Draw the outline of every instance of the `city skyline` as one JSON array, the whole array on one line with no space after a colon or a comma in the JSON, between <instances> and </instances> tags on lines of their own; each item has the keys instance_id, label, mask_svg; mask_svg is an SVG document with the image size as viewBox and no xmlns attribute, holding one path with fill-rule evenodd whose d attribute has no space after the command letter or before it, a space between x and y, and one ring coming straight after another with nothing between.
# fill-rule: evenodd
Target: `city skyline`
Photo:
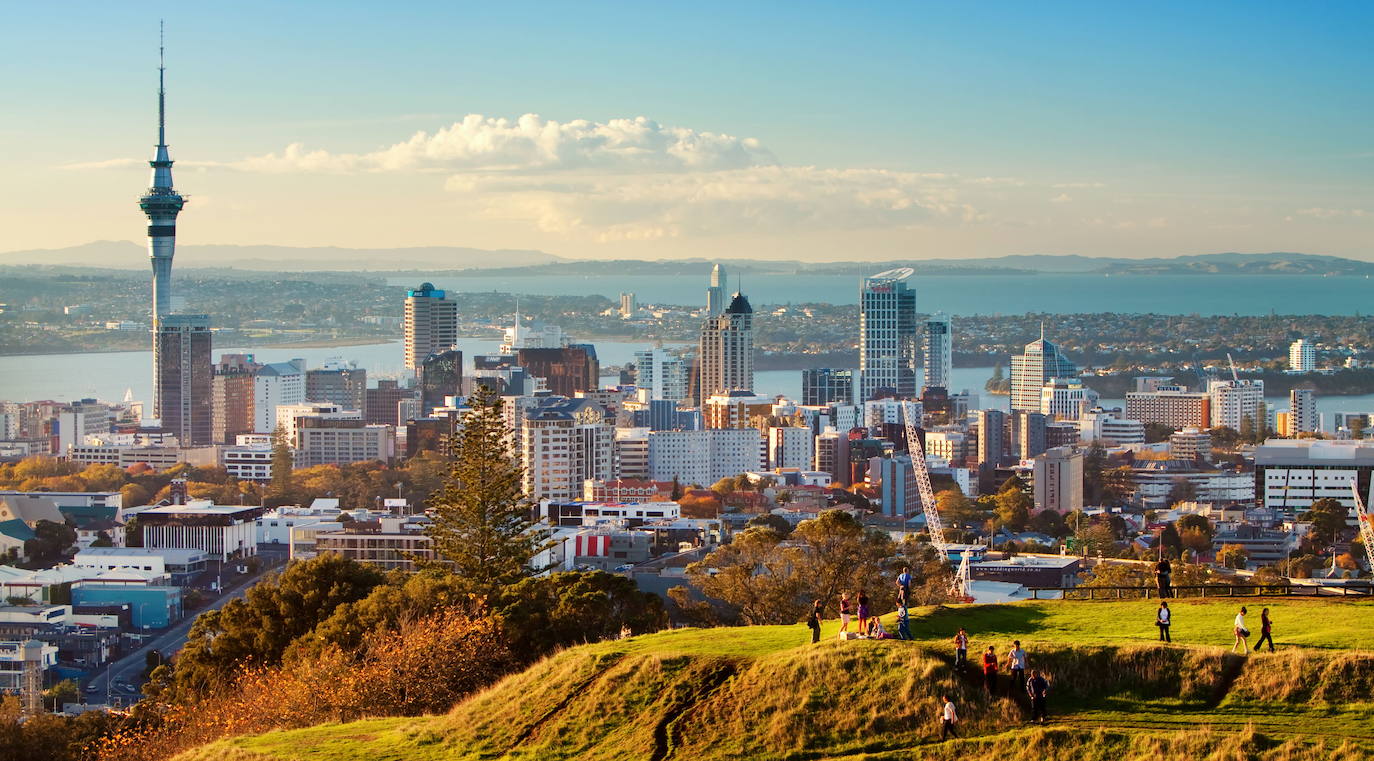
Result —
<instances>
[{"instance_id":1,"label":"city skyline","mask_svg":"<svg viewBox=\"0 0 1374 761\"><path fill-rule=\"evenodd\" d=\"M250 3L232 13L177 7L168 14L168 51L183 187L196 196L195 224L182 236L191 243L382 247L435 245L538 249L568 257L882 259L1053 253L1140 257L1226 251L1302 251L1369 259L1374 203L1367 136L1369 52L1358 39L1370 9L1353 3L1302 9L1167 5L1145 11L1066 5L1047 10L992 3L970 12L940 6L849 9L731 9L725 26L698 12L650 23L629 9L544 7L536 20L420 4L380 20L359 9L331 8L323 23L293 23L289 42ZM138 237L115 193L146 168L147 87L156 22L93 6L72 20L29 7L29 26L63 25L64 36L16 40L16 55L55 60L14 83L29 116L4 130L27 151L7 160L6 251ZM320 14L305 4L281 10L284 23ZM339 56L350 45L378 55Z\"/></svg>"}]
</instances>

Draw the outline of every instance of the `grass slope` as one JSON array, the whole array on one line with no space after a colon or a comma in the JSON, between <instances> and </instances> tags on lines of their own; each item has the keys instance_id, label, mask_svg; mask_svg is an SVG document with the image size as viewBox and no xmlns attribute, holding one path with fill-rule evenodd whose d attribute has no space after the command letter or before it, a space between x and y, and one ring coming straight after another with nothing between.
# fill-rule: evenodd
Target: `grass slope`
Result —
<instances>
[{"instance_id":1,"label":"grass slope","mask_svg":"<svg viewBox=\"0 0 1374 761\"><path fill-rule=\"evenodd\" d=\"M1054 602L945 607L913 611L915 642L826 640L814 647L802 625L675 631L570 649L475 695L444 716L371 720L230 739L182 755L181 761L240 761L413 759L420 761L495 759L646 759L650 761L732 759L947 759L978 757L1057 759L1251 758L1266 759L1368 758L1374 751L1374 656L1356 651L1374 624L1374 605L1362 601L1187 601L1175 603L1174 646L1157 644L1152 601ZM1020 697L987 698L974 676L952 672L948 640L961 625L970 632L974 653L991 643L1002 652L1019 637L1031 653L1031 665L1052 674L1051 726L1027 727ZM1242 602L1249 604L1257 632L1259 607L1270 606L1281 651L1242 658L1226 655L1231 619ZM961 708L963 739L938 742L937 696L948 693ZM829 621L824 634L833 635L838 623Z\"/></svg>"}]
</instances>

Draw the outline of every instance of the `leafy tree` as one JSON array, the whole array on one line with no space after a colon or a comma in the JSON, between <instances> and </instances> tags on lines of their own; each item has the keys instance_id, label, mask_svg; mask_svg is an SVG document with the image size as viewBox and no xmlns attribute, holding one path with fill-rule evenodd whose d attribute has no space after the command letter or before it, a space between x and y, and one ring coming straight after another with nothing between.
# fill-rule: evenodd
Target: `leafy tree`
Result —
<instances>
[{"instance_id":1,"label":"leafy tree","mask_svg":"<svg viewBox=\"0 0 1374 761\"><path fill-rule=\"evenodd\" d=\"M1120 466L1103 471L1099 492L1101 504L1108 505L1119 505L1124 503L1135 490L1134 472L1129 466Z\"/></svg>"},{"instance_id":2,"label":"leafy tree","mask_svg":"<svg viewBox=\"0 0 1374 761\"><path fill-rule=\"evenodd\" d=\"M535 572L528 563L544 547L546 536L534 528L531 510L522 485L523 473L507 446L508 431L502 420L502 400L489 389L482 386L467 399L470 409L464 419L441 490L432 496L428 504L433 510L433 523L428 530L436 555L483 594L489 594L502 585L515 582Z\"/></svg>"},{"instance_id":3,"label":"leafy tree","mask_svg":"<svg viewBox=\"0 0 1374 761\"><path fill-rule=\"evenodd\" d=\"M735 478L731 477L727 477L721 479L711 486L710 490L722 496L727 496L734 493L739 487Z\"/></svg>"},{"instance_id":4,"label":"leafy tree","mask_svg":"<svg viewBox=\"0 0 1374 761\"><path fill-rule=\"evenodd\" d=\"M1030 520L1030 529L1057 538L1063 538L1069 534L1070 530L1062 514L1054 510L1047 509L1035 514Z\"/></svg>"},{"instance_id":5,"label":"leafy tree","mask_svg":"<svg viewBox=\"0 0 1374 761\"><path fill-rule=\"evenodd\" d=\"M980 512L974 502L970 500L960 491L955 489L939 492L936 496L937 511L948 529L976 524L981 522Z\"/></svg>"},{"instance_id":6,"label":"leafy tree","mask_svg":"<svg viewBox=\"0 0 1374 761\"><path fill-rule=\"evenodd\" d=\"M755 527L738 534L730 544L717 548L700 561L690 564L686 570L688 578L708 597L720 600L738 610L742 621L750 625L796 623L805 611L808 602L802 597L805 586L796 566L801 562L802 549L782 546L782 537L770 528Z\"/></svg>"},{"instance_id":7,"label":"leafy tree","mask_svg":"<svg viewBox=\"0 0 1374 761\"><path fill-rule=\"evenodd\" d=\"M670 497L671 501L677 501L683 497L683 489L678 476L674 475L672 482Z\"/></svg>"},{"instance_id":8,"label":"leafy tree","mask_svg":"<svg viewBox=\"0 0 1374 761\"><path fill-rule=\"evenodd\" d=\"M243 668L253 665L276 665L293 641L310 631L327 618L342 604L361 600L383 581L383 574L374 566L361 564L334 554L322 554L309 560L291 562L280 575L272 575L250 588L244 598L231 600L218 610L202 613L196 620L176 661L175 681L178 694L193 696L228 685Z\"/></svg>"},{"instance_id":9,"label":"leafy tree","mask_svg":"<svg viewBox=\"0 0 1374 761\"><path fill-rule=\"evenodd\" d=\"M124 529L125 535L125 547L143 547L143 538L140 523L136 515L126 521Z\"/></svg>"},{"instance_id":10,"label":"leafy tree","mask_svg":"<svg viewBox=\"0 0 1374 761\"><path fill-rule=\"evenodd\" d=\"M52 711L60 711L63 704L80 702L79 684L74 679L65 679L44 690L43 695L46 706L50 706Z\"/></svg>"},{"instance_id":11,"label":"leafy tree","mask_svg":"<svg viewBox=\"0 0 1374 761\"><path fill-rule=\"evenodd\" d=\"M1183 547L1188 550L1198 554L1206 553L1211 551L1213 545L1212 538L1209 534L1198 528L1184 528L1180 533L1180 537Z\"/></svg>"},{"instance_id":12,"label":"leafy tree","mask_svg":"<svg viewBox=\"0 0 1374 761\"><path fill-rule=\"evenodd\" d=\"M1024 531L1030 519L1030 513L1034 506L1033 499L1022 490L1014 488L1009 490L1005 485L994 498L996 505L996 519L998 524L1016 532Z\"/></svg>"},{"instance_id":13,"label":"leafy tree","mask_svg":"<svg viewBox=\"0 0 1374 761\"><path fill-rule=\"evenodd\" d=\"M1206 537L1209 544L1215 535L1215 530L1212 524L1205 516L1199 514L1191 513L1181 516L1176 522L1177 530L1182 534L1192 530L1199 532Z\"/></svg>"},{"instance_id":14,"label":"leafy tree","mask_svg":"<svg viewBox=\"0 0 1374 761\"><path fill-rule=\"evenodd\" d=\"M98 532L96 539L92 541L91 546L104 548L114 546L113 538L111 536L108 531L102 530Z\"/></svg>"},{"instance_id":15,"label":"leafy tree","mask_svg":"<svg viewBox=\"0 0 1374 761\"><path fill-rule=\"evenodd\" d=\"M76 530L68 524L44 520L38 520L33 529L35 537L25 542L25 553L29 558L30 565L36 568L46 568L59 562L76 542L77 536Z\"/></svg>"},{"instance_id":16,"label":"leafy tree","mask_svg":"<svg viewBox=\"0 0 1374 761\"><path fill-rule=\"evenodd\" d=\"M1191 481L1182 477L1176 477L1172 482L1167 497L1168 502L1171 506L1183 502L1192 502L1196 500L1198 495L1198 491L1196 485Z\"/></svg>"},{"instance_id":17,"label":"leafy tree","mask_svg":"<svg viewBox=\"0 0 1374 761\"><path fill-rule=\"evenodd\" d=\"M1145 435L1147 443L1156 443L1168 441L1171 435L1175 432L1175 428L1166 424L1155 422L1147 422L1144 426Z\"/></svg>"},{"instance_id":18,"label":"leafy tree","mask_svg":"<svg viewBox=\"0 0 1374 761\"><path fill-rule=\"evenodd\" d=\"M785 538L792 532L792 524L781 516L770 513L755 516L746 523L746 527L761 527L770 528L775 531L781 536Z\"/></svg>"},{"instance_id":19,"label":"leafy tree","mask_svg":"<svg viewBox=\"0 0 1374 761\"><path fill-rule=\"evenodd\" d=\"M850 514L838 510L825 510L815 519L801 522L793 531L793 538L805 541L807 552L799 561L799 571L805 580L810 597L821 600L823 605L829 606L843 590L855 593L864 589L872 599L875 607L885 607L895 593L887 576L887 562L894 550L892 540L883 532L865 527Z\"/></svg>"},{"instance_id":20,"label":"leafy tree","mask_svg":"<svg viewBox=\"0 0 1374 761\"><path fill-rule=\"evenodd\" d=\"M1160 533L1159 542L1160 546L1166 555L1173 558L1178 558L1182 556L1183 548L1183 544L1182 539L1174 523L1168 523Z\"/></svg>"},{"instance_id":21,"label":"leafy tree","mask_svg":"<svg viewBox=\"0 0 1374 761\"><path fill-rule=\"evenodd\" d=\"M1331 498L1323 498L1313 502L1307 513L1303 514L1302 519L1311 523L1311 535L1314 541L1321 542L1323 547L1334 544L1342 533L1347 530L1347 522L1349 509L1338 501Z\"/></svg>"},{"instance_id":22,"label":"leafy tree","mask_svg":"<svg viewBox=\"0 0 1374 761\"><path fill-rule=\"evenodd\" d=\"M655 594L640 591L633 581L624 576L597 571L588 573L565 572L527 579L502 589L493 602L494 612L503 619L512 651L531 661L560 648L617 637L625 629L636 635L657 631L668 625L662 599Z\"/></svg>"},{"instance_id":23,"label":"leafy tree","mask_svg":"<svg viewBox=\"0 0 1374 761\"><path fill-rule=\"evenodd\" d=\"M1244 547L1238 544L1225 544L1217 551L1216 558L1216 562L1226 568L1239 569L1244 569L1248 562L1249 557Z\"/></svg>"},{"instance_id":24,"label":"leafy tree","mask_svg":"<svg viewBox=\"0 0 1374 761\"><path fill-rule=\"evenodd\" d=\"M1085 555L1095 555L1100 554L1105 557L1114 557L1116 553L1116 537L1109 524L1096 522L1083 525L1076 535L1080 548L1080 552Z\"/></svg>"}]
</instances>

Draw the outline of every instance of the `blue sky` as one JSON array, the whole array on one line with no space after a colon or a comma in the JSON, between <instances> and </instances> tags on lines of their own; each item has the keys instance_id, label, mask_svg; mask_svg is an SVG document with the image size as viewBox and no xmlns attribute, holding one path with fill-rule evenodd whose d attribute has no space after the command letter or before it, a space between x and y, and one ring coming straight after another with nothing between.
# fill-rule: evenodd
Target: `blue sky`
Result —
<instances>
[{"instance_id":1,"label":"blue sky","mask_svg":"<svg viewBox=\"0 0 1374 761\"><path fill-rule=\"evenodd\" d=\"M179 187L195 197L183 215L183 242L309 245L457 245L540 249L572 256L761 256L837 259L1052 253L1142 256L1233 250L1293 250L1374 258L1374 53L1368 41L1374 9L1369 3L874 3L851 7L819 3L632 3L243 3L187 4L10 6L2 74L9 106L1 112L0 250L60 246L96 239L136 239L142 230L135 206L154 129L157 18L168 21L169 131ZM471 113L487 117L445 134Z\"/></svg>"}]
</instances>

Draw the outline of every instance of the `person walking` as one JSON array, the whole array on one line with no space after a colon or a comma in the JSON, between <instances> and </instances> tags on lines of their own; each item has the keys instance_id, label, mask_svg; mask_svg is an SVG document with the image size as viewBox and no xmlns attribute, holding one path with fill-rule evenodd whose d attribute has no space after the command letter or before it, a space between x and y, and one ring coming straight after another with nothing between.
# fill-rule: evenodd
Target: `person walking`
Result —
<instances>
[{"instance_id":1,"label":"person walking","mask_svg":"<svg viewBox=\"0 0 1374 761\"><path fill-rule=\"evenodd\" d=\"M1171 641L1170 629L1171 623L1171 613L1167 601L1161 601L1159 608L1157 610L1156 624L1159 631L1159 640L1170 644Z\"/></svg>"},{"instance_id":2,"label":"person walking","mask_svg":"<svg viewBox=\"0 0 1374 761\"><path fill-rule=\"evenodd\" d=\"M1034 670L1030 679L1026 681L1025 686L1031 702L1031 721L1039 720L1042 725L1046 722L1047 712L1046 700L1049 684L1039 670Z\"/></svg>"},{"instance_id":3,"label":"person walking","mask_svg":"<svg viewBox=\"0 0 1374 761\"><path fill-rule=\"evenodd\" d=\"M813 606L806 620L806 624L811 631L812 637L812 643L815 644L820 641L821 625L823 610L821 601L818 599L814 601Z\"/></svg>"},{"instance_id":4,"label":"person walking","mask_svg":"<svg viewBox=\"0 0 1374 761\"><path fill-rule=\"evenodd\" d=\"M1014 640L1012 649L1008 653L1007 664L1010 674L1013 691L1017 686L1025 684L1026 678L1027 655L1019 640Z\"/></svg>"},{"instance_id":5,"label":"person walking","mask_svg":"<svg viewBox=\"0 0 1374 761\"><path fill-rule=\"evenodd\" d=\"M869 617L869 598L863 590L859 590L857 597L857 609L859 628L860 632L866 632L867 628L867 621Z\"/></svg>"},{"instance_id":6,"label":"person walking","mask_svg":"<svg viewBox=\"0 0 1374 761\"><path fill-rule=\"evenodd\" d=\"M913 640L911 633L909 623L909 614L907 609L904 607L899 609L897 623L897 638L903 640Z\"/></svg>"},{"instance_id":7,"label":"person walking","mask_svg":"<svg viewBox=\"0 0 1374 761\"><path fill-rule=\"evenodd\" d=\"M983 668L985 680L985 685L989 696L996 695L998 676L998 659L995 653L993 646L988 646L983 656Z\"/></svg>"},{"instance_id":8,"label":"person walking","mask_svg":"<svg viewBox=\"0 0 1374 761\"><path fill-rule=\"evenodd\" d=\"M1261 636L1256 644L1255 650L1259 651L1265 642L1268 642L1270 652L1274 652L1274 645L1272 637L1271 628L1272 624L1269 615L1269 610L1267 607L1262 610L1261 617Z\"/></svg>"},{"instance_id":9,"label":"person walking","mask_svg":"<svg viewBox=\"0 0 1374 761\"><path fill-rule=\"evenodd\" d=\"M955 669L962 671L965 667L967 660L968 637L962 626L954 637L955 651Z\"/></svg>"},{"instance_id":10,"label":"person walking","mask_svg":"<svg viewBox=\"0 0 1374 761\"><path fill-rule=\"evenodd\" d=\"M902 610L909 607L910 593L912 578L909 567L904 567L901 574L897 576L898 596L897 603Z\"/></svg>"},{"instance_id":11,"label":"person walking","mask_svg":"<svg viewBox=\"0 0 1374 761\"><path fill-rule=\"evenodd\" d=\"M1233 621L1233 631L1235 638L1231 652L1234 653L1238 645L1243 647L1242 655L1248 655L1249 651L1248 640L1250 632L1246 626L1245 616L1247 615L1247 609L1243 605Z\"/></svg>"},{"instance_id":12,"label":"person walking","mask_svg":"<svg viewBox=\"0 0 1374 761\"><path fill-rule=\"evenodd\" d=\"M956 726L958 722L958 718L955 707L951 699L947 695L941 697L944 702L941 713L942 720L941 735L941 741L944 741L948 736L952 735L958 737Z\"/></svg>"},{"instance_id":13,"label":"person walking","mask_svg":"<svg viewBox=\"0 0 1374 761\"><path fill-rule=\"evenodd\" d=\"M839 606L839 615L841 624L839 630L840 639L844 639L843 635L849 631L849 627L851 614L851 604L848 592L846 592L841 595Z\"/></svg>"},{"instance_id":14,"label":"person walking","mask_svg":"<svg viewBox=\"0 0 1374 761\"><path fill-rule=\"evenodd\" d=\"M1160 557L1154 568L1156 579L1158 593L1161 599L1166 599L1172 596L1171 581L1172 568L1167 558L1161 553Z\"/></svg>"}]
</instances>

